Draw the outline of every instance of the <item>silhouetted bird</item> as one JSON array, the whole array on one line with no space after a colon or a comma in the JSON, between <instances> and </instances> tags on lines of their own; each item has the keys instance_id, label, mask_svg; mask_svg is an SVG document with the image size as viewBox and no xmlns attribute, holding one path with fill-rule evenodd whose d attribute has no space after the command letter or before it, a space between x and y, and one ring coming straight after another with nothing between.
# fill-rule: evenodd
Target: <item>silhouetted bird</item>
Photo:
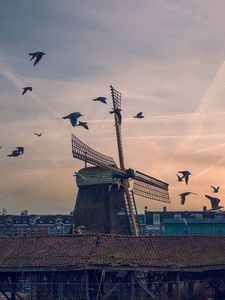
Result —
<instances>
[{"instance_id":1,"label":"silhouetted bird","mask_svg":"<svg viewBox=\"0 0 225 300\"><path fill-rule=\"evenodd\" d=\"M209 210L211 211L218 210L222 208L223 208L223 206L219 206L220 199L214 197L208 196L210 195L205 195L205 197L209 199L211 203L211 207L213 207Z\"/></svg>"},{"instance_id":2,"label":"silhouetted bird","mask_svg":"<svg viewBox=\"0 0 225 300\"><path fill-rule=\"evenodd\" d=\"M18 151L21 156L24 152L24 147L20 146L16 147L16 148Z\"/></svg>"},{"instance_id":3,"label":"silhouetted bird","mask_svg":"<svg viewBox=\"0 0 225 300\"><path fill-rule=\"evenodd\" d=\"M81 174L77 173L76 171L73 175L73 176L78 178L84 180L87 178Z\"/></svg>"},{"instance_id":4,"label":"silhouetted bird","mask_svg":"<svg viewBox=\"0 0 225 300\"><path fill-rule=\"evenodd\" d=\"M186 219L187 218L181 218L180 221L183 221L186 227L188 224L188 223Z\"/></svg>"},{"instance_id":5,"label":"silhouetted bird","mask_svg":"<svg viewBox=\"0 0 225 300\"><path fill-rule=\"evenodd\" d=\"M70 121L73 127L75 127L77 125L77 121L80 116L81 116L83 115L79 113L81 112L74 112L66 116L62 117L62 119L70 119Z\"/></svg>"},{"instance_id":6,"label":"silhouetted bird","mask_svg":"<svg viewBox=\"0 0 225 300\"><path fill-rule=\"evenodd\" d=\"M35 135L39 137L41 137L43 133L44 132L38 133L34 132L34 136Z\"/></svg>"},{"instance_id":7,"label":"silhouetted bird","mask_svg":"<svg viewBox=\"0 0 225 300\"><path fill-rule=\"evenodd\" d=\"M134 118L140 118L138 119L144 118L143 112L140 112L136 114L137 115L132 117Z\"/></svg>"},{"instance_id":8,"label":"silhouetted bird","mask_svg":"<svg viewBox=\"0 0 225 300\"><path fill-rule=\"evenodd\" d=\"M107 104L107 98L105 97L98 97L92 100L94 101L98 101L102 103Z\"/></svg>"},{"instance_id":9,"label":"silhouetted bird","mask_svg":"<svg viewBox=\"0 0 225 300\"><path fill-rule=\"evenodd\" d=\"M116 117L118 121L118 122L120 126L122 122L122 118L121 111L123 111L119 108L113 108L112 111L108 112L111 114L115 114Z\"/></svg>"},{"instance_id":10,"label":"silhouetted bird","mask_svg":"<svg viewBox=\"0 0 225 300\"><path fill-rule=\"evenodd\" d=\"M12 153L7 155L9 157L16 157L20 156L20 154L18 150L13 150Z\"/></svg>"},{"instance_id":11,"label":"silhouetted bird","mask_svg":"<svg viewBox=\"0 0 225 300\"><path fill-rule=\"evenodd\" d=\"M29 53L29 54L31 57L30 61L32 61L35 57L35 60L33 65L35 66L41 59L44 55L47 55L43 52L36 52L32 53Z\"/></svg>"},{"instance_id":12,"label":"silhouetted bird","mask_svg":"<svg viewBox=\"0 0 225 300\"><path fill-rule=\"evenodd\" d=\"M197 195L197 194L190 192L185 192L178 195L181 197L181 204L184 205L186 199L186 195L187 196L191 194Z\"/></svg>"},{"instance_id":13,"label":"silhouetted bird","mask_svg":"<svg viewBox=\"0 0 225 300\"><path fill-rule=\"evenodd\" d=\"M32 87L26 87L22 88L23 90L22 96L23 95L28 91L32 91Z\"/></svg>"},{"instance_id":14,"label":"silhouetted bird","mask_svg":"<svg viewBox=\"0 0 225 300\"><path fill-rule=\"evenodd\" d=\"M87 122L83 122L79 121L79 123L75 126L81 126L86 129L88 130L89 128L87 124Z\"/></svg>"},{"instance_id":15,"label":"silhouetted bird","mask_svg":"<svg viewBox=\"0 0 225 300\"><path fill-rule=\"evenodd\" d=\"M219 185L217 188L213 186L211 186L213 189L213 193L218 193L219 191L219 187L220 189Z\"/></svg>"},{"instance_id":16,"label":"silhouetted bird","mask_svg":"<svg viewBox=\"0 0 225 300\"><path fill-rule=\"evenodd\" d=\"M190 175L192 174L188 171L179 171L178 173L184 174L183 175L181 178L183 179L184 178L187 185L189 180L189 175Z\"/></svg>"},{"instance_id":17,"label":"silhouetted bird","mask_svg":"<svg viewBox=\"0 0 225 300\"><path fill-rule=\"evenodd\" d=\"M177 177L177 179L180 183L181 182L183 181L183 177L182 177L177 174L176 173Z\"/></svg>"}]
</instances>

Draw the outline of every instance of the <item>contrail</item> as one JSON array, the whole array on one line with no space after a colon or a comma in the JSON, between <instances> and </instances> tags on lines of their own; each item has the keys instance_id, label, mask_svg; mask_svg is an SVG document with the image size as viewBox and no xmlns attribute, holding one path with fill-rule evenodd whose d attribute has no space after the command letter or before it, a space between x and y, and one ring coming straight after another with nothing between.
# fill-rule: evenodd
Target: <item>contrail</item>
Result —
<instances>
[{"instance_id":1,"label":"contrail","mask_svg":"<svg viewBox=\"0 0 225 300\"><path fill-rule=\"evenodd\" d=\"M214 145L210 146L206 148L197 150L195 153L200 153L209 151L217 149L221 149L221 148L225 147L225 143L220 143L222 144ZM225 138L225 135L221 136L219 136ZM212 138L214 137L213 135Z\"/></svg>"},{"instance_id":2,"label":"contrail","mask_svg":"<svg viewBox=\"0 0 225 300\"><path fill-rule=\"evenodd\" d=\"M222 65L220 68L215 77L209 86L206 92L200 102L198 106L192 116L190 120L190 124L187 130L187 133L182 144L178 147L179 150L186 148L186 146L190 145L196 141L201 134L204 128L204 124L207 114L205 116L204 112L209 112L213 110L215 110L215 105L224 91L225 87L225 63L224 61Z\"/></svg>"},{"instance_id":3,"label":"contrail","mask_svg":"<svg viewBox=\"0 0 225 300\"><path fill-rule=\"evenodd\" d=\"M5 77L13 84L16 89L20 89L23 87L24 83L20 82L22 81L18 79L19 77L15 75L13 71L8 67L4 66L6 65L1 64L0 67L0 74L1 74ZM58 117L61 117L58 112L54 110L50 107L43 101L36 96L35 93L31 92L30 95L31 99L39 105L43 107L45 110Z\"/></svg>"},{"instance_id":4,"label":"contrail","mask_svg":"<svg viewBox=\"0 0 225 300\"><path fill-rule=\"evenodd\" d=\"M225 158L221 158L223 159L220 159L214 163L210 166L208 167L198 174L192 177L192 179L194 179L200 177L206 173L210 170L215 166L224 161L225 161Z\"/></svg>"}]
</instances>

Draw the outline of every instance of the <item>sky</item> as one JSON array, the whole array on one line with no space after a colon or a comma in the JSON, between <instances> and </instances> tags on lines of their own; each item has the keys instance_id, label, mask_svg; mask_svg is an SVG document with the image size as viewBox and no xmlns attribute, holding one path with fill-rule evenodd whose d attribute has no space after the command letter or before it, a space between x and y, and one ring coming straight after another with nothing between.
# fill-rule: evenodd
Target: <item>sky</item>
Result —
<instances>
[{"instance_id":1,"label":"sky","mask_svg":"<svg viewBox=\"0 0 225 300\"><path fill-rule=\"evenodd\" d=\"M71 132L95 150L118 159L113 118L108 112L111 108L110 83L122 93L122 103L123 125L122 129L125 160L125 166L145 173L169 183L169 189L171 204L166 205L169 210L201 210L204 205L210 208L209 201L203 195L213 195L210 185L220 186L218 197L225 206L225 179L224 175L225 159L225 22L224 14L225 6L224 0L121 0L68 0L10 1L2 0L0 6L0 145L0 210L5 207L9 213L18 213L26 209L31 213L43 214L68 213L74 208L77 190L73 173L84 167L84 163L72 157L71 148ZM79 111L85 116L80 120L88 122L90 128L88 131L80 127L74 128L61 117L75 111ZM145 205L150 210L161 210L164 204L156 201L136 197L138 211L143 213ZM188 186L177 181L176 172L187 169L192 173ZM34 67L30 61L29 52L43 51L47 55ZM25 154L17 158L6 157L18 145L25 146ZM188 197L184 206L180 204L179 194L187 191L198 193ZM109 100L108 106L91 100L99 96L106 96ZM33 91L22 96L23 86L33 86ZM138 120L131 117L142 110L146 118ZM34 132L45 132L39 139Z\"/></svg>"}]
</instances>

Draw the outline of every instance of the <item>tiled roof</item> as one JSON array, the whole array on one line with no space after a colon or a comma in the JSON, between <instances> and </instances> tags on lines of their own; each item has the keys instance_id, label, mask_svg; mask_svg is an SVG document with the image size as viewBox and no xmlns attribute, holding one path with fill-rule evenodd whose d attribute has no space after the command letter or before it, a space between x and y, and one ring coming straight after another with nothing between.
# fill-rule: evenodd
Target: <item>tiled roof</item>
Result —
<instances>
[{"instance_id":1,"label":"tiled roof","mask_svg":"<svg viewBox=\"0 0 225 300\"><path fill-rule=\"evenodd\" d=\"M209 268L220 267L225 268L225 237L219 236L170 236L136 237L108 235L100 234L96 235L91 235L64 236L28 237L6 237L0 238L0 272L9 269L25 270L29 268L39 268L98 267L143 267L151 269L158 268L166 269L171 268L175 269L204 267Z\"/></svg>"}]
</instances>

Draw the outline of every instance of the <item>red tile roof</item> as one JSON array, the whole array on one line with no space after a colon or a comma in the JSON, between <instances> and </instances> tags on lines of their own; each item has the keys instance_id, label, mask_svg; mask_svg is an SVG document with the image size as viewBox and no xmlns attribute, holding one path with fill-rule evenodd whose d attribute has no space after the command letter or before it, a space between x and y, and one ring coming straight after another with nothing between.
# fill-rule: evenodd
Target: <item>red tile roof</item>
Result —
<instances>
[{"instance_id":1,"label":"red tile roof","mask_svg":"<svg viewBox=\"0 0 225 300\"><path fill-rule=\"evenodd\" d=\"M42 268L79 267L129 267L143 267L151 269L155 268L172 269L191 268L204 267L208 268L221 267L225 269L225 237L221 236L166 236L144 237L138 237L120 236L99 234L96 235L58 236L34 237L4 237L0 238L0 272L10 268L24 270L28 268L34 268L38 267Z\"/></svg>"}]
</instances>

